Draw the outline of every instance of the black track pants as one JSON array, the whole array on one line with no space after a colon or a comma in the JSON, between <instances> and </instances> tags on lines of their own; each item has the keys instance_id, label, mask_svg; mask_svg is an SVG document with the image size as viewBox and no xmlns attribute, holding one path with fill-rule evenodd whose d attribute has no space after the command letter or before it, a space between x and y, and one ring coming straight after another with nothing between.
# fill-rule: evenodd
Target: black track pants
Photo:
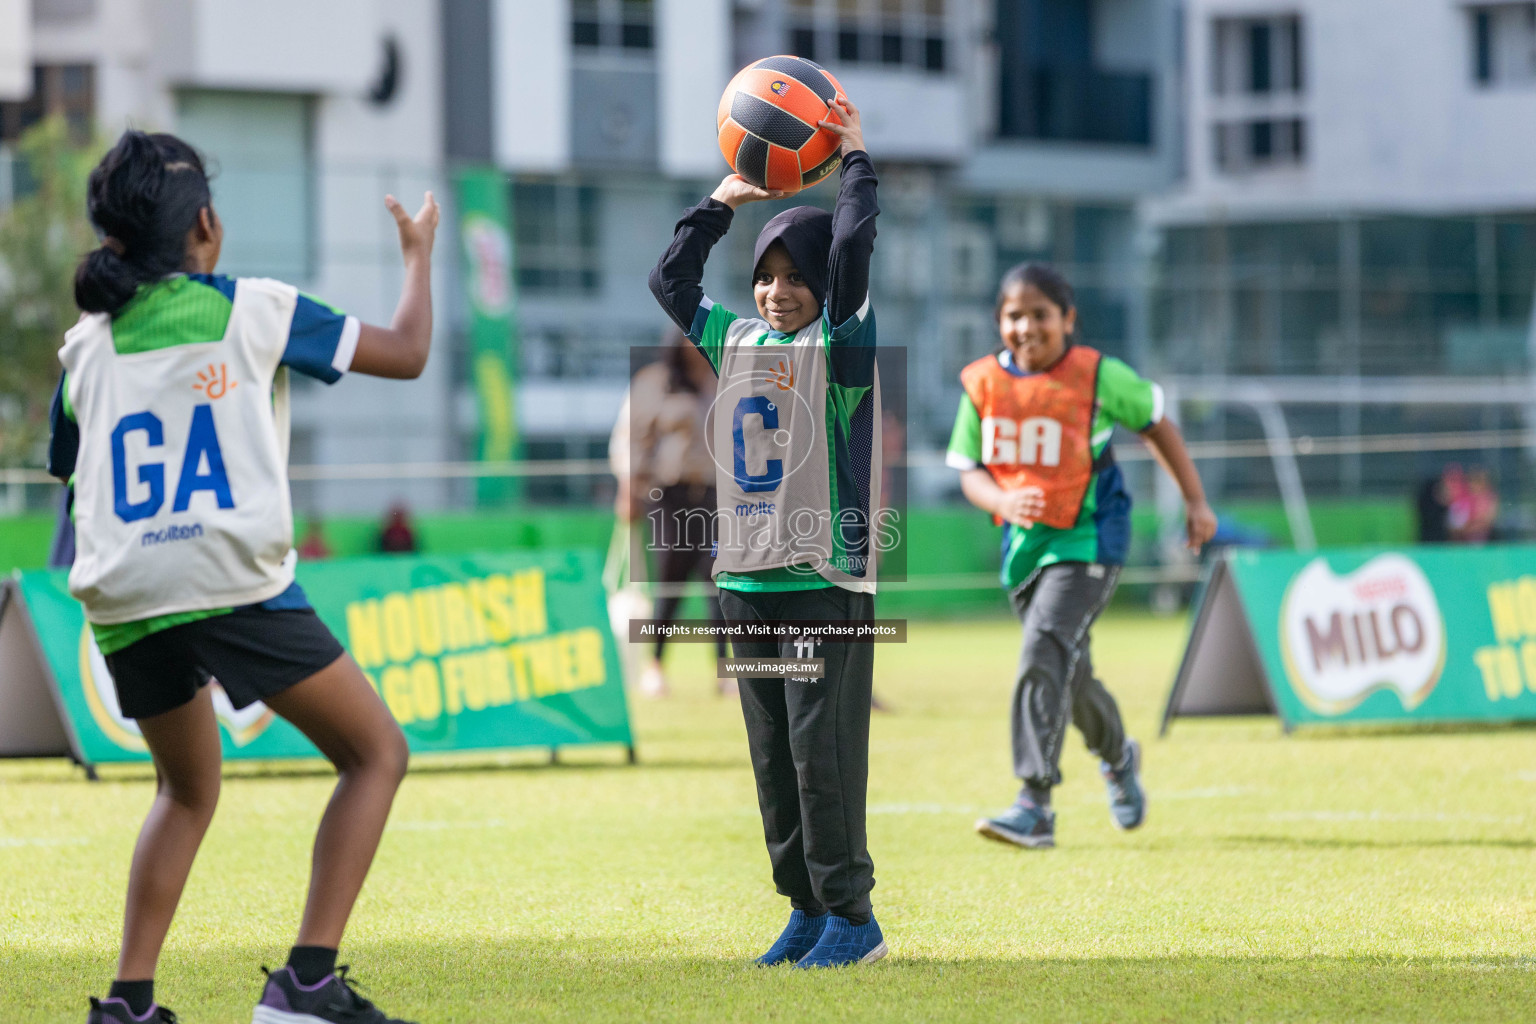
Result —
<instances>
[{"instance_id":1,"label":"black track pants","mask_svg":"<svg viewBox=\"0 0 1536 1024\"><path fill-rule=\"evenodd\" d=\"M865 820L873 649L872 643L816 643L814 650L796 649L795 640L732 642L736 658L822 657L825 661L825 678L806 681L776 678L739 678L739 688L766 841L777 891L790 898L794 907L816 914L825 909L857 920L870 912L874 870L867 848ZM830 587L806 592L720 592L725 619L731 624L789 619L850 620L873 618L873 596Z\"/></svg>"}]
</instances>

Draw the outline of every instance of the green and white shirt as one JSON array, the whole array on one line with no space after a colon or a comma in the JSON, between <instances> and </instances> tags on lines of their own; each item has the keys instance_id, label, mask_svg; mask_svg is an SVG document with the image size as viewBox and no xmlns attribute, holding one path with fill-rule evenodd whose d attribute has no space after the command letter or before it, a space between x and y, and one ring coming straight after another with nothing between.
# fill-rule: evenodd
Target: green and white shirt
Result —
<instances>
[{"instance_id":1,"label":"green and white shirt","mask_svg":"<svg viewBox=\"0 0 1536 1024\"><path fill-rule=\"evenodd\" d=\"M1039 568L1062 561L1122 565L1129 549L1131 500L1119 466L1112 462L1096 472L1086 491L1076 525L1064 530L1037 523L1025 529L1004 523L1000 579L1004 588L1011 591L1026 582ZM1096 465L1105 453L1117 424L1141 433L1161 420L1165 411L1162 388L1140 376L1123 361L1105 355L1099 366L1091 442ZM982 418L968 394L963 394L946 454L946 465L964 471L983 467ZM1015 365L1006 349L995 357L1008 374L1023 379L1031 375Z\"/></svg>"}]
</instances>

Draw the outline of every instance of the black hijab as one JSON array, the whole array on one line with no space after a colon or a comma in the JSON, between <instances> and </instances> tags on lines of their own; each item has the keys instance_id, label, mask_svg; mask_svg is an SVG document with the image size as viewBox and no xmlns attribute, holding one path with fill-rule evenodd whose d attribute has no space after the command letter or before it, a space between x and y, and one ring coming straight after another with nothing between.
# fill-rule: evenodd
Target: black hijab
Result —
<instances>
[{"instance_id":1,"label":"black hijab","mask_svg":"<svg viewBox=\"0 0 1536 1024\"><path fill-rule=\"evenodd\" d=\"M817 207L801 206L786 210L773 217L764 227L755 244L753 260L754 275L769 247L777 241L784 246L801 277L812 292L819 308L825 305L828 269L832 239L832 215Z\"/></svg>"}]
</instances>

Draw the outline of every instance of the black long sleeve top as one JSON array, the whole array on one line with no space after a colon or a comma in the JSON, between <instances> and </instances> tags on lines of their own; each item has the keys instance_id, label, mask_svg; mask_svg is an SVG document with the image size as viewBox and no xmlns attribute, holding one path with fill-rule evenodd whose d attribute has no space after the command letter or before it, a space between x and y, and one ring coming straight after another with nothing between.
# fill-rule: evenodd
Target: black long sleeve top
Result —
<instances>
[{"instance_id":1,"label":"black long sleeve top","mask_svg":"<svg viewBox=\"0 0 1536 1024\"><path fill-rule=\"evenodd\" d=\"M877 178L868 154L861 149L845 155L842 165L838 198L833 213L832 238L827 275L826 314L834 328L860 312L868 297L870 264L876 232L875 222L879 211L876 199ZM675 227L674 239L649 276L650 289L672 320L689 335L704 296L702 285L703 268L711 250L730 227L735 211L711 197L686 211Z\"/></svg>"}]
</instances>

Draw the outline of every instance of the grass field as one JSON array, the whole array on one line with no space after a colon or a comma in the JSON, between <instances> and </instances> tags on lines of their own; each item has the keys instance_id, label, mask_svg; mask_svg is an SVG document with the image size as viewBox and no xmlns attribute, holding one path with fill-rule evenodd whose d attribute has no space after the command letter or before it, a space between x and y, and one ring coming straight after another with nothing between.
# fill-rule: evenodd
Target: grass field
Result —
<instances>
[{"instance_id":1,"label":"grass field","mask_svg":"<svg viewBox=\"0 0 1536 1024\"><path fill-rule=\"evenodd\" d=\"M971 821L1011 800L1005 712L1017 644L1011 622L913 625L910 644L877 654L877 690L896 710L874 720L869 802L876 908L892 954L875 966L838 972L760 971L746 963L776 935L788 907L771 889L738 707L708 690L704 647L687 647L672 701L634 706L643 764L625 768L614 751L571 752L553 769L524 754L470 762L421 760L404 787L341 957L388 1009L428 1024L519 1021L842 1021L1531 1020L1536 1001L1536 741L1524 730L1283 736L1273 718L1181 722L1161 741L1155 731L1184 630L1181 623L1115 614L1096 630L1096 663L1144 745L1150 821L1134 834L1112 829L1095 765L1072 734L1064 762L1055 851L1024 852L976 838ZM116 770L93 786L64 763L0 763L0 1023L82 1022L87 994L103 992L112 974L128 856L153 785L145 771ZM310 838L331 782L308 766L233 770L162 961L157 990L186 1024L246 1022L262 981L256 965L281 963L300 913Z\"/></svg>"}]
</instances>

